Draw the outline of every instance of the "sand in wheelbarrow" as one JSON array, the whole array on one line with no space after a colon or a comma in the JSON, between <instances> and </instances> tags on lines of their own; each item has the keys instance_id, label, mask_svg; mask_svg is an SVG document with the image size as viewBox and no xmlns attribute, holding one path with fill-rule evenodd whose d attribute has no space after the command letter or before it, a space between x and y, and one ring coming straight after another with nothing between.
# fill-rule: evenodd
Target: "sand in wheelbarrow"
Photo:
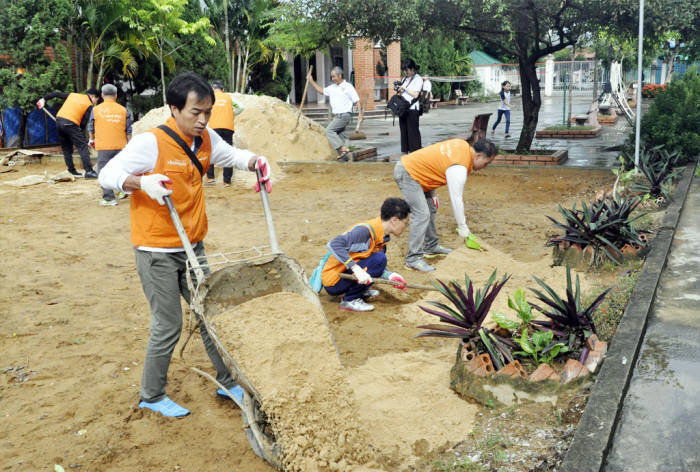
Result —
<instances>
[{"instance_id":1,"label":"sand in wheelbarrow","mask_svg":"<svg viewBox=\"0 0 700 472\"><path fill-rule=\"evenodd\" d=\"M358 422L359 416L353 392L346 378L346 373L340 363L323 313L305 297L294 293L281 292L253 299L217 316L212 320L219 339L262 396L262 408L270 419L275 436L283 451L284 471L367 471L374 462L374 453L367 440L366 426Z\"/></svg>"}]
</instances>

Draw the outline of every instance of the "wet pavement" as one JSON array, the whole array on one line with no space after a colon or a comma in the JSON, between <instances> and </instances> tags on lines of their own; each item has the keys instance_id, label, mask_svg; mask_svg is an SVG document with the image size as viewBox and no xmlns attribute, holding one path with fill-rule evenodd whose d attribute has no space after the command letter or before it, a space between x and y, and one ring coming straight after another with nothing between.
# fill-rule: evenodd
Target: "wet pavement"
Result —
<instances>
[{"instance_id":1,"label":"wet pavement","mask_svg":"<svg viewBox=\"0 0 700 472\"><path fill-rule=\"evenodd\" d=\"M617 167L619 152L606 150L606 148L622 144L632 129L623 116L619 116L616 125L603 125L600 135L596 138L584 139L535 139L530 149L569 149L569 159L562 165L571 166ZM489 129L497 117L498 101L483 103L470 103L462 106L454 105L432 109L420 118L420 129L423 147L456 135L468 133L475 115L492 112L489 122ZM385 118L366 119L362 124L361 131L367 135L367 139L349 142L362 147L376 147L379 158L400 154L400 134L397 120L392 126L393 118L390 112ZM505 118L499 125L493 140L500 149L515 149L522 127L522 107L519 97L514 97L511 116L510 138L505 138ZM539 116L538 129L549 126L562 124L563 114L563 96L544 97ZM592 100L591 96L574 95L572 105L572 116L586 114Z\"/></svg>"},{"instance_id":2,"label":"wet pavement","mask_svg":"<svg viewBox=\"0 0 700 472\"><path fill-rule=\"evenodd\" d=\"M700 179L694 178L673 241L667 263L662 273L645 336L624 403L605 468L605 472L635 471L700 472Z\"/></svg>"}]
</instances>

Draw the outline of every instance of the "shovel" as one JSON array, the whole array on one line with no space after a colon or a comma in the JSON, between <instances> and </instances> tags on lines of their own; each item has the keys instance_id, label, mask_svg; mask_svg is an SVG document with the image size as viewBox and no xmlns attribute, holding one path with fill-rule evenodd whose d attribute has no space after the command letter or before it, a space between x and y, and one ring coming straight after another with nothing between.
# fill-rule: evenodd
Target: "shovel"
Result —
<instances>
[{"instance_id":1,"label":"shovel","mask_svg":"<svg viewBox=\"0 0 700 472\"><path fill-rule=\"evenodd\" d=\"M361 121L358 121L355 130L349 137L350 140L362 140L367 138L367 136L363 133L359 131L360 127Z\"/></svg>"},{"instance_id":2,"label":"shovel","mask_svg":"<svg viewBox=\"0 0 700 472\"><path fill-rule=\"evenodd\" d=\"M405 286L409 288L428 291L439 291L435 287L417 284L407 283ZM373 276L372 281L374 283L383 284L395 286L399 286L403 284L393 281L380 278L374 278ZM348 274L342 273L337 275L342 279L353 280L357 280L355 276Z\"/></svg>"}]
</instances>

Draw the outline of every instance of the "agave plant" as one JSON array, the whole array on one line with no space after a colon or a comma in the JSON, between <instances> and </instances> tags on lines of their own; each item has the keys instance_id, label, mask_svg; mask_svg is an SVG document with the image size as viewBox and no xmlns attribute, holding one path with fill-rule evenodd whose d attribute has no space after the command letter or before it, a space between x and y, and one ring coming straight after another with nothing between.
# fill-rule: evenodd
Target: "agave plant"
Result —
<instances>
[{"instance_id":1,"label":"agave plant","mask_svg":"<svg viewBox=\"0 0 700 472\"><path fill-rule=\"evenodd\" d=\"M495 269L483 289L475 290L472 281L465 273L465 288L461 287L456 281L452 281L449 285L439 280L432 284L452 303L452 307L440 302L430 301L426 303L438 308L442 311L420 306L422 310L439 318L442 324L431 324L418 327L426 330L415 337L433 336L455 338L460 338L467 342L472 341L476 346L480 340L493 359L494 365L498 368L502 367L504 360L511 361L512 357L507 345L513 345L511 341L503 339L482 326L494 300L510 277L506 275L497 283Z\"/></svg>"},{"instance_id":2,"label":"agave plant","mask_svg":"<svg viewBox=\"0 0 700 472\"><path fill-rule=\"evenodd\" d=\"M559 205L559 211L564 219L564 223L560 222L549 216L546 217L558 228L564 231L562 235L551 238L547 243L548 246L553 246L565 241L571 244L579 244L583 249L587 246L592 246L594 253L592 265L600 264L606 257L613 261L618 262L617 257L621 256L621 248L626 244L644 246L644 242L639 239L639 232L632 223L643 215L630 216L641 202L641 197L623 198L615 196L605 196L602 200L591 202L588 206L585 202L581 202L581 210L577 209L575 204L572 209L566 209Z\"/></svg>"},{"instance_id":3,"label":"agave plant","mask_svg":"<svg viewBox=\"0 0 700 472\"><path fill-rule=\"evenodd\" d=\"M576 274L575 286L572 286L571 269L567 264L566 274L567 280L566 297L561 297L547 284L538 278L533 276L534 280L543 288L546 293L533 288L529 289L535 294L537 299L546 305L544 308L531 303L532 307L539 311L550 320L533 320L531 323L553 332L555 342L565 342L569 351L583 345L586 338L595 332L595 327L592 316L593 313L611 289L609 288L603 292L587 307L582 307L581 299L580 280Z\"/></svg>"},{"instance_id":4,"label":"agave plant","mask_svg":"<svg viewBox=\"0 0 700 472\"><path fill-rule=\"evenodd\" d=\"M670 153L660 145L640 154L639 167L646 178L646 182L640 183L635 183L630 186L631 191L650 195L655 198L661 196L668 198L670 192L669 189L671 181L676 177L677 173L674 168L681 154L677 151Z\"/></svg>"}]
</instances>

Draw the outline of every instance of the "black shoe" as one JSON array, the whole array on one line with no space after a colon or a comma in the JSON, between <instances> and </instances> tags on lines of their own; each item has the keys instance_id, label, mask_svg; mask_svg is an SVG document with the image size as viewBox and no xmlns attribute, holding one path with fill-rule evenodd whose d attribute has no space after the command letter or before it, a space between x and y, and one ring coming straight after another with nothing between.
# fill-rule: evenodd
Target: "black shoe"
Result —
<instances>
[{"instance_id":1,"label":"black shoe","mask_svg":"<svg viewBox=\"0 0 700 472\"><path fill-rule=\"evenodd\" d=\"M89 170L91 171L86 171L84 175L84 178L89 179L97 179L98 177L97 173L93 170Z\"/></svg>"},{"instance_id":2,"label":"black shoe","mask_svg":"<svg viewBox=\"0 0 700 472\"><path fill-rule=\"evenodd\" d=\"M83 175L76 170L74 169L68 169L68 172L75 177L83 177Z\"/></svg>"}]
</instances>

